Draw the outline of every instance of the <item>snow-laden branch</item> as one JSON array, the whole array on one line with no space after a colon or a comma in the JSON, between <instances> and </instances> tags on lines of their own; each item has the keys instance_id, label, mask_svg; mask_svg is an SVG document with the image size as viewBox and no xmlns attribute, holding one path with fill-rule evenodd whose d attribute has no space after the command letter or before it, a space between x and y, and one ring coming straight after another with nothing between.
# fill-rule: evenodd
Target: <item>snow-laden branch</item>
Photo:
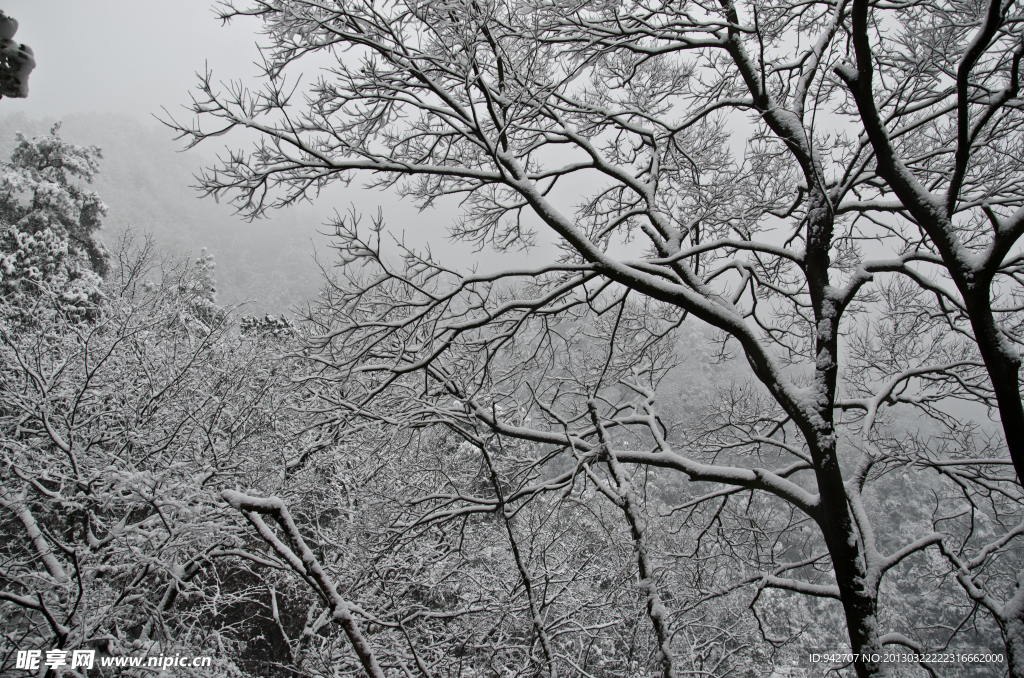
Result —
<instances>
[{"instance_id":1,"label":"snow-laden branch","mask_svg":"<svg viewBox=\"0 0 1024 678\"><path fill-rule=\"evenodd\" d=\"M385 674L379 665L373 651L351 613L349 603L338 593L336 585L322 568L315 555L306 544L283 501L275 497L264 498L254 497L232 490L223 490L220 495L235 509L242 513L255 528L263 540L297 573L311 581L332 610L332 617L344 630L357 657L369 678L384 678ZM262 519L262 515L270 516L281 528L291 547L285 544Z\"/></svg>"}]
</instances>

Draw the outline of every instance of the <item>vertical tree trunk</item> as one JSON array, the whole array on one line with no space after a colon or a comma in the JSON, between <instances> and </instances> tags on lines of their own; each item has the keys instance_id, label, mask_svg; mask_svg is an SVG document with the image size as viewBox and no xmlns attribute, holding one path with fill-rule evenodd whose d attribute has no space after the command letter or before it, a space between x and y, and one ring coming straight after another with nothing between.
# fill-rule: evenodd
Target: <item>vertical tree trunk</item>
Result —
<instances>
[{"instance_id":1,"label":"vertical tree trunk","mask_svg":"<svg viewBox=\"0 0 1024 678\"><path fill-rule=\"evenodd\" d=\"M1004 643L1007 653L1007 663L1010 678L1024 678L1024 621L1019 614L1016 618L1008 620L1000 626Z\"/></svg>"},{"instance_id":2,"label":"vertical tree trunk","mask_svg":"<svg viewBox=\"0 0 1024 678\"><path fill-rule=\"evenodd\" d=\"M999 624L1002 637L1007 654L1007 665L1010 678L1024 678L1024 570L1018 573L1018 582L1017 589L1013 597L1004 604L1001 610L992 610L996 619Z\"/></svg>"},{"instance_id":3,"label":"vertical tree trunk","mask_svg":"<svg viewBox=\"0 0 1024 678\"><path fill-rule=\"evenodd\" d=\"M839 322L843 312L841 296L830 284L829 273L834 217L829 196L819 189L811 191L808 204L806 265L810 296L815 315L815 362L814 385L817 397L811 407L814 411L797 420L809 444L815 471L822 511L819 521L831 558L846 618L851 650L856 656L854 667L860 678L885 675L884 665L872 656L881 654L882 647L877 625L877 590L868 577L868 565L856 525L849 507L846 488L839 463L834 417L834 407L838 376L838 348Z\"/></svg>"},{"instance_id":4,"label":"vertical tree trunk","mask_svg":"<svg viewBox=\"0 0 1024 678\"><path fill-rule=\"evenodd\" d=\"M852 653L858 656L854 664L857 675L862 678L885 675L884 665L881 661L882 647L877 621L877 592L867 583L864 568L858 554L853 557L857 560L844 562L840 553L852 554L858 552L858 548L844 548L845 544L835 549L830 543L829 548L832 558L845 614Z\"/></svg>"},{"instance_id":5,"label":"vertical tree trunk","mask_svg":"<svg viewBox=\"0 0 1024 678\"><path fill-rule=\"evenodd\" d=\"M963 296L978 345L995 393L1006 443L1019 483L1024 483L1024 405L1021 398L1019 375L1021 360L1015 348L1006 344L992 310L990 295L991 281L987 278L978 282L976 289L971 282L958 275L957 283Z\"/></svg>"},{"instance_id":6,"label":"vertical tree trunk","mask_svg":"<svg viewBox=\"0 0 1024 678\"><path fill-rule=\"evenodd\" d=\"M830 555L845 614L851 650L858 657L854 664L857 675L862 678L886 675L883 663L871 655L881 655L882 649L877 621L877 591L869 580L866 561L853 519L848 507L846 490L839 467L834 432L830 436L823 429L819 434L819 440L831 438L832 444L827 448L812 449L822 509L820 523Z\"/></svg>"}]
</instances>

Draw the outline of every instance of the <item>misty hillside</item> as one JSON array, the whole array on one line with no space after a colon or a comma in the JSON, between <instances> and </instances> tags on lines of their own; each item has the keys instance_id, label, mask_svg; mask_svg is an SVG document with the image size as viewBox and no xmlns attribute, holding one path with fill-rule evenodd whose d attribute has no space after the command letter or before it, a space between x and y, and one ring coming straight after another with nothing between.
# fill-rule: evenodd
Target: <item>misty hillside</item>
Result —
<instances>
[{"instance_id":1,"label":"misty hillside","mask_svg":"<svg viewBox=\"0 0 1024 678\"><path fill-rule=\"evenodd\" d=\"M326 238L318 233L333 210L331 205L301 206L274 214L273 218L249 223L233 215L231 206L201 198L191 186L196 183L193 177L203 164L210 164L212 150L196 149L182 154L168 129L156 122L142 122L128 115L80 114L63 119L60 136L75 144L100 146L103 154L100 173L92 185L109 208L101 238L110 249L127 229L153 235L159 251L176 257L196 255L204 246L215 255L217 265L218 301L225 304L246 303L246 313L280 313L315 294L320 284L320 272L313 259L315 248L320 250L322 260L330 260ZM16 142L16 131L30 136L46 133L56 120L31 120L19 115L0 117L0 157L7 159Z\"/></svg>"}]
</instances>

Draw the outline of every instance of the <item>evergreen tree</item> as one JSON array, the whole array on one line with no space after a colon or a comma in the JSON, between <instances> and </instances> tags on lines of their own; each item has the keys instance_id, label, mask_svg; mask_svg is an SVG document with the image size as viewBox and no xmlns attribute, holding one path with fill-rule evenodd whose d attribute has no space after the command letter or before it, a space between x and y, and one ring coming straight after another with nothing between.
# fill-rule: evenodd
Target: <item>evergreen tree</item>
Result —
<instances>
[{"instance_id":1,"label":"evergreen tree","mask_svg":"<svg viewBox=\"0 0 1024 678\"><path fill-rule=\"evenodd\" d=\"M45 135L29 139L18 133L18 143L8 162L0 165L0 294L25 300L35 298L45 290L59 298L61 305L79 308L96 302L101 295L99 288L100 279L107 271L107 253L97 236L106 207L96 192L84 188L80 182L89 183L99 170L100 148L69 144L60 138L58 123Z\"/></svg>"}]
</instances>

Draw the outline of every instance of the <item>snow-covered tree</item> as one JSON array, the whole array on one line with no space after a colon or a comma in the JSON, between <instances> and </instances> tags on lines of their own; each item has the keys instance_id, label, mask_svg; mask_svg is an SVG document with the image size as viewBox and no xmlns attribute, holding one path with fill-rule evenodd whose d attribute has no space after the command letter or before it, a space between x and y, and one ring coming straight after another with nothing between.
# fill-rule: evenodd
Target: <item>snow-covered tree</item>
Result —
<instances>
[{"instance_id":1,"label":"snow-covered tree","mask_svg":"<svg viewBox=\"0 0 1024 678\"><path fill-rule=\"evenodd\" d=\"M337 220L343 266L310 319L313 409L343 438L373 427L412 430L445 425L472 446L491 477L490 489L452 482L447 493L425 492L423 510L506 517L550 492L569 498L580 483L596 489L619 511L636 553L637 585L653 640L635 672L681 673L681 632L691 608L747 586L764 644L784 646L796 636L772 623L796 616L769 613L780 592L834 603L859 676L884 675L886 646L918 651L956 643L974 620L999 629L1010 675L1024 677L1024 563L1021 558L1024 419L1020 386L1024 212L1024 112L1021 108L1022 21L1018 2L892 3L876 0L671 2L254 0L226 4L225 17L258 16L267 38L264 88L217 87L208 75L193 108L199 123L177 129L194 143L240 128L261 135L252 152L233 152L201 182L208 194L230 196L249 217L317 195L328 183L364 177L369 187L391 188L425 208L456 197L460 208L450 235L466 243L508 250L553 239L558 253L509 270L470 271L408 246L388 253L384 224ZM689 419L659 403L658 384L677 361L679 329L698 322L718 333L718 358L745 357L751 383L706 396ZM576 672L575 659L552 649L559 617L542 595L532 599L530 672ZM966 603L961 619L890 596L894 574L924 562L936 587ZM694 539L687 550L672 550L642 478L684 487L665 499L677 531ZM901 475L912 474L907 500L934 496L933 511L888 514L887 494ZM230 495L246 516L284 514L277 502ZM970 425L966 401L998 418L1001 434ZM930 418L936 428L894 433L895 417ZM334 60L312 81L298 75L304 64ZM314 559L296 559L295 571L312 579ZM530 443L529 451L498 458L512 443ZM907 610L942 614L923 622Z\"/></svg>"},{"instance_id":2,"label":"snow-covered tree","mask_svg":"<svg viewBox=\"0 0 1024 678\"><path fill-rule=\"evenodd\" d=\"M96 193L81 186L80 181L89 182L99 169L99 148L78 146L62 141L57 124L46 135L30 139L18 134L19 141L8 162L0 165L0 293L23 299L50 295L56 298L61 306L86 310L95 308L100 295L100 279L107 269L107 254L98 237L102 217L107 209Z\"/></svg>"},{"instance_id":3,"label":"snow-covered tree","mask_svg":"<svg viewBox=\"0 0 1024 678\"><path fill-rule=\"evenodd\" d=\"M238 676L250 647L258 648L274 619L263 608L274 578L253 574L244 556L253 540L239 530L217 490L223 484L277 491L282 477L275 465L280 447L302 438L281 415L288 396L271 358L238 336L227 312L211 312L210 261L204 256L194 265L154 267L144 248L133 254L121 249L103 286L103 313L86 322L74 314L36 311L30 326L10 320L34 309L8 308L18 300L0 296L0 675L13 675L16 650L95 649L102 655L204 654L216 656L212 675Z\"/></svg>"}]
</instances>

